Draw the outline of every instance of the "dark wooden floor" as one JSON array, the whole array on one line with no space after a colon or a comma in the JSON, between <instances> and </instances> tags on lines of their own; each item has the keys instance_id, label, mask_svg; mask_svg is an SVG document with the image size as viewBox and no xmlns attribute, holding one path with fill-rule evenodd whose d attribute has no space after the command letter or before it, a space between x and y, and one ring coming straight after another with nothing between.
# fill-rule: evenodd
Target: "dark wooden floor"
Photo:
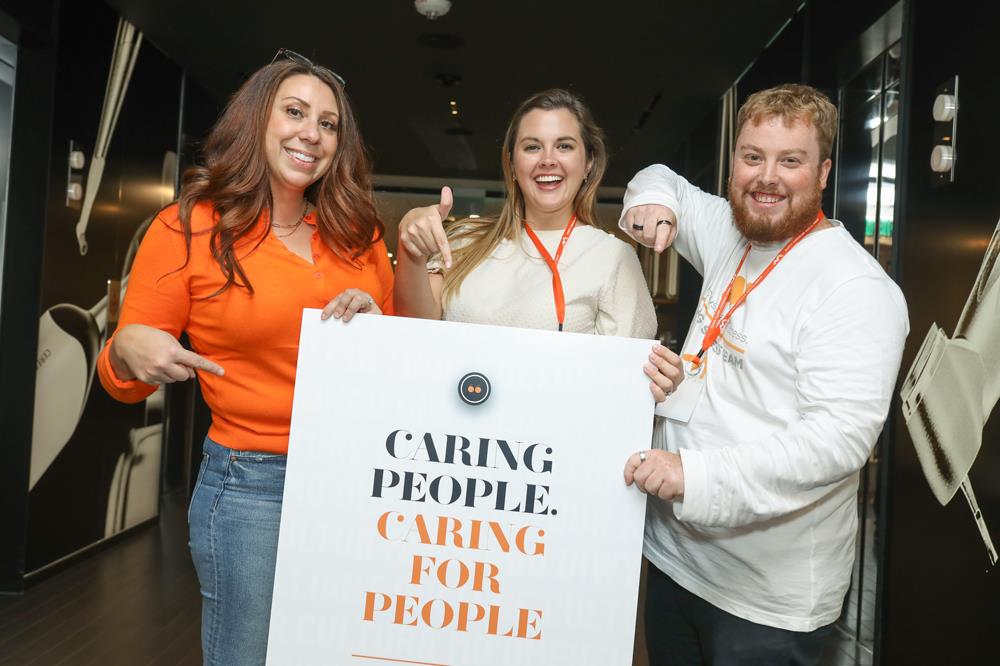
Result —
<instances>
[{"instance_id":1,"label":"dark wooden floor","mask_svg":"<svg viewBox=\"0 0 1000 666\"><path fill-rule=\"evenodd\" d=\"M200 664L200 593L187 546L186 506L181 498L169 497L164 499L160 521L125 537L122 541L92 555L29 589L23 596L0 596L0 666L14 665L131 666L171 666ZM858 646L846 633L837 631L831 640L821 666L866 666L872 663L870 652ZM648 665L638 640L634 666Z\"/></svg>"},{"instance_id":2,"label":"dark wooden floor","mask_svg":"<svg viewBox=\"0 0 1000 666\"><path fill-rule=\"evenodd\" d=\"M200 595L187 547L187 527L182 499L166 498L159 523L150 525L29 589L22 597L0 596L0 664L9 665L159 665L200 664Z\"/></svg>"}]
</instances>

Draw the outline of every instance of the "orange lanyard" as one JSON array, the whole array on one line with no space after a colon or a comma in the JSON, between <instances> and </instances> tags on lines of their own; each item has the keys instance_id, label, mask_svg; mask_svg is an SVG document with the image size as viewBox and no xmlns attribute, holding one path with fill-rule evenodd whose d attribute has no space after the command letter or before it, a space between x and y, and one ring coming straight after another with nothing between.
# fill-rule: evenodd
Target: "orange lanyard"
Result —
<instances>
[{"instance_id":1,"label":"orange lanyard","mask_svg":"<svg viewBox=\"0 0 1000 666\"><path fill-rule=\"evenodd\" d=\"M733 286L747 257L751 250L751 244L748 244L729 284L721 297L718 305L703 339L701 348L691 363L693 368L699 367L703 356L707 350L711 348L728 323L735 310L743 304L750 292L754 290L769 274L792 248L814 229L825 217L821 210L812 224L803 230L783 247L753 282L744 291L724 314L725 305L729 299Z\"/></svg>"},{"instance_id":2,"label":"orange lanyard","mask_svg":"<svg viewBox=\"0 0 1000 666\"><path fill-rule=\"evenodd\" d=\"M565 300L563 287L558 267L558 263L564 248L568 241L577 221L577 215L573 214L564 230L554 258L549 253L526 221L523 226L525 230L543 259L548 265L552 274L552 286L559 331L562 331L565 318Z\"/></svg>"}]
</instances>

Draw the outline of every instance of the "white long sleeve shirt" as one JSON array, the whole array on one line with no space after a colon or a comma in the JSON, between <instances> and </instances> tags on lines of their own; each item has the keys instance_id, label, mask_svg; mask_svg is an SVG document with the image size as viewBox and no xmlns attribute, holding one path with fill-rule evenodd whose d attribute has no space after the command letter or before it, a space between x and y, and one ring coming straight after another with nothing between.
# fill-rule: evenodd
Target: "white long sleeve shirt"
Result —
<instances>
[{"instance_id":1,"label":"white long sleeve shirt","mask_svg":"<svg viewBox=\"0 0 1000 666\"><path fill-rule=\"evenodd\" d=\"M648 559L683 587L727 612L757 623L798 631L810 631L838 619L854 561L859 471L870 454L886 418L908 328L906 305L900 290L875 261L836 220L831 227L812 232L797 244L736 310L726 329L705 356L701 373L682 382L679 391L701 391L688 421L668 419L656 445L681 454L685 485L683 503L650 499L644 549ZM704 334L748 244L734 225L727 200L704 193L661 164L643 170L629 183L623 210L642 204L662 204L675 212L679 223L674 247L705 277L698 308L681 352L688 359L700 350ZM754 244L740 273L749 285L783 247L784 243Z\"/></svg>"},{"instance_id":2,"label":"white long sleeve shirt","mask_svg":"<svg viewBox=\"0 0 1000 666\"><path fill-rule=\"evenodd\" d=\"M654 308L636 253L631 246L602 230L588 225L579 225L573 231L565 247L558 266L563 286L566 307L564 330L571 332L628 337L651 338L655 336L657 322ZM444 320L554 330L558 327L552 285L552 272L526 234L521 234L518 240L503 240L487 258L468 275L455 295L445 303L443 315ZM564 230L537 230L537 235L550 254L554 257ZM442 271L441 261L434 260L427 263L430 270Z\"/></svg>"}]
</instances>

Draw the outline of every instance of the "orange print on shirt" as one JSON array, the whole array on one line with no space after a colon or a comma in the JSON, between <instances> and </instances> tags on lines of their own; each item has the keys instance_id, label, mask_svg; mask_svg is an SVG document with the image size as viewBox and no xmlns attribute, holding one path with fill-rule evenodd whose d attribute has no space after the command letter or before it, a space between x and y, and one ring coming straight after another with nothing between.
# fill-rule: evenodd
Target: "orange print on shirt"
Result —
<instances>
[{"instance_id":1,"label":"orange print on shirt","mask_svg":"<svg viewBox=\"0 0 1000 666\"><path fill-rule=\"evenodd\" d=\"M745 291L746 287L746 279L742 276L738 276L734 278L730 292L729 299L729 303L731 306L736 304L737 301L741 298Z\"/></svg>"},{"instance_id":2,"label":"orange print on shirt","mask_svg":"<svg viewBox=\"0 0 1000 666\"><path fill-rule=\"evenodd\" d=\"M682 354L681 358L687 368L688 374L692 374L692 370L700 367L700 371L696 374L703 379L706 373L708 361L707 354L699 361L698 357L693 354Z\"/></svg>"}]
</instances>

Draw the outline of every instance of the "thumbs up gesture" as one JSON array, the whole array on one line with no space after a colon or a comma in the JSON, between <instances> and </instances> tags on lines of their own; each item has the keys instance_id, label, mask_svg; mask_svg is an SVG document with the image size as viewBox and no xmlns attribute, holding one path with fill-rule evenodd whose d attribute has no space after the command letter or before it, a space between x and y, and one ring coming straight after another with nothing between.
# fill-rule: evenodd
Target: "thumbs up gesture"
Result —
<instances>
[{"instance_id":1,"label":"thumbs up gesture","mask_svg":"<svg viewBox=\"0 0 1000 666\"><path fill-rule=\"evenodd\" d=\"M453 205L453 197L451 189L446 186L441 189L440 203L434 205L412 209L400 221L398 229L400 247L414 260L424 262L431 256L439 252L446 268L451 268L451 250L443 226L443 221L449 214Z\"/></svg>"}]
</instances>

